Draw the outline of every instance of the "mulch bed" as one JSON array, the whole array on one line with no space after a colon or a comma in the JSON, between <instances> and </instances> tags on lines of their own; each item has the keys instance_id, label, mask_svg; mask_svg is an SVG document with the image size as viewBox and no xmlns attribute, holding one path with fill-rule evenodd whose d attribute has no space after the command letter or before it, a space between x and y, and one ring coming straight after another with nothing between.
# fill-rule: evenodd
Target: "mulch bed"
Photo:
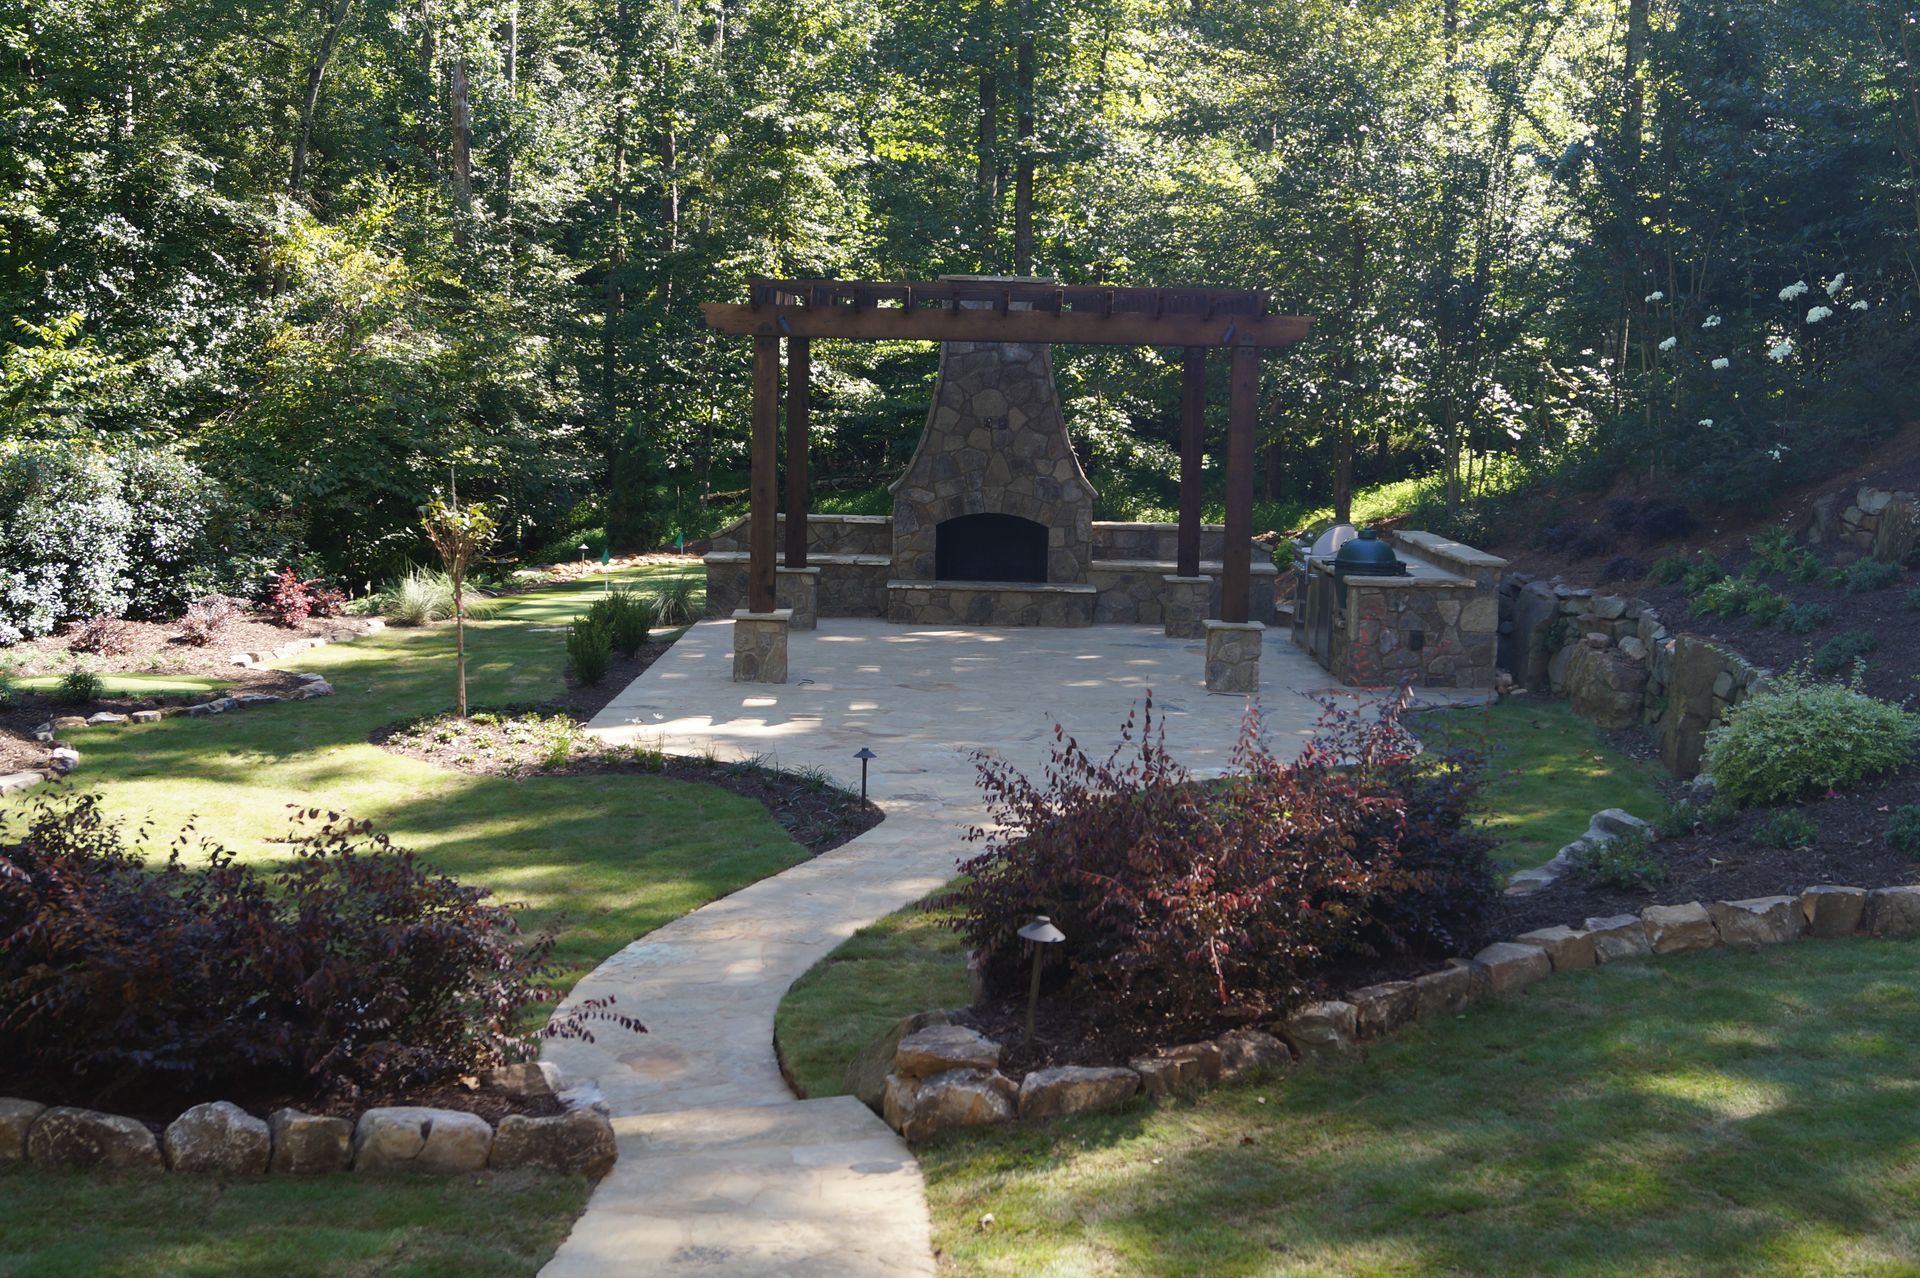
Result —
<instances>
[{"instance_id":1,"label":"mulch bed","mask_svg":"<svg viewBox=\"0 0 1920 1278\"><path fill-rule=\"evenodd\" d=\"M373 743L391 751L471 774L509 776L650 775L715 786L761 803L776 822L813 856L836 848L877 825L882 818L880 808L815 776L794 774L758 765L663 754L641 747L607 745L581 732L581 726L671 647L670 641L646 644L633 658L617 658L598 685L580 685L571 678L563 695L537 705L501 708L471 707L475 717L463 721L450 714L385 727L372 735Z\"/></svg>"},{"instance_id":2,"label":"mulch bed","mask_svg":"<svg viewBox=\"0 0 1920 1278\"><path fill-rule=\"evenodd\" d=\"M267 619L265 613L253 612L237 620L218 642L201 648L180 641L178 620L154 622L124 621L126 640L123 650L110 656L94 656L74 651L67 633L22 642L4 650L13 675L26 676L65 673L77 658L92 670L124 674L185 675L226 678L240 669L231 663L233 653L268 651L298 639L310 637L337 640L364 634L365 620L356 617L310 618L296 627L282 627Z\"/></svg>"}]
</instances>

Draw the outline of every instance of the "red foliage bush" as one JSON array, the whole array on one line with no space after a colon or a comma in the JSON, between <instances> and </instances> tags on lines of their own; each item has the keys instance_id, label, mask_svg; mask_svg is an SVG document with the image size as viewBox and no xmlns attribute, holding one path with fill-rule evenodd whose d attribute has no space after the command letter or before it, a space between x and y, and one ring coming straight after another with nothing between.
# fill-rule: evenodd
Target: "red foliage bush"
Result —
<instances>
[{"instance_id":1,"label":"red foliage bush","mask_svg":"<svg viewBox=\"0 0 1920 1278\"><path fill-rule=\"evenodd\" d=\"M1459 954L1479 939L1495 899L1487 840L1468 825L1473 786L1470 760L1419 757L1397 720L1404 701L1371 718L1330 706L1311 744L1295 761L1283 763L1265 746L1250 715L1227 775L1210 781L1193 778L1168 755L1149 700L1143 717L1129 716L1113 755L1098 763L1060 729L1043 781L1036 783L995 758L977 758L991 823L969 834L987 848L961 866L968 880L950 896L992 991L1016 990L1030 962L1015 930L1037 912L1049 915L1065 934L1066 977L1084 996L1106 1001L1117 1015L1144 1022L1236 1009L1275 1011L1305 994L1315 973L1337 961L1387 952Z\"/></svg>"},{"instance_id":2,"label":"red foliage bush","mask_svg":"<svg viewBox=\"0 0 1920 1278\"><path fill-rule=\"evenodd\" d=\"M310 589L319 579L302 580L289 568L283 568L275 581L268 598L267 607L277 625L293 628L306 620L313 610L313 597Z\"/></svg>"},{"instance_id":3,"label":"red foliage bush","mask_svg":"<svg viewBox=\"0 0 1920 1278\"><path fill-rule=\"evenodd\" d=\"M0 1082L43 1091L105 1093L130 1085L187 1091L226 1086L298 1086L325 1095L388 1092L473 1071L524 1054L528 1039L516 1031L523 1009L546 995L533 982L550 972L551 935L522 942L509 909L488 902L488 891L433 874L365 825L309 810L296 815L291 863L268 877L203 840L204 868L187 868L188 835L182 834L157 870L101 813L97 797L61 791L39 799L0 830L0 1069ZM582 1020L610 1020L638 1030L632 1019L592 1007L548 1032L588 1038Z\"/></svg>"},{"instance_id":4,"label":"red foliage bush","mask_svg":"<svg viewBox=\"0 0 1920 1278\"><path fill-rule=\"evenodd\" d=\"M101 614L74 625L69 631L69 643L72 650L103 656L121 655L131 650L134 632L131 623L111 615Z\"/></svg>"},{"instance_id":5,"label":"red foliage bush","mask_svg":"<svg viewBox=\"0 0 1920 1278\"><path fill-rule=\"evenodd\" d=\"M177 637L186 644L198 647L211 646L223 641L243 614L245 606L242 601L220 595L210 595L195 600L190 603L181 619Z\"/></svg>"},{"instance_id":6,"label":"red foliage bush","mask_svg":"<svg viewBox=\"0 0 1920 1278\"><path fill-rule=\"evenodd\" d=\"M321 618L331 618L343 615L350 601L346 593L334 587L319 585L310 590L310 607L311 615Z\"/></svg>"}]
</instances>

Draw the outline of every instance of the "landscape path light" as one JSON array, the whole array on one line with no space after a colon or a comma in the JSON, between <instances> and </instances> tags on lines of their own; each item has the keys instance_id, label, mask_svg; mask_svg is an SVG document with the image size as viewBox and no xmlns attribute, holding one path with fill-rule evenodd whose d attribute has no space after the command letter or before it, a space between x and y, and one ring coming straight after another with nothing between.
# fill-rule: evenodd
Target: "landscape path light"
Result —
<instances>
[{"instance_id":1,"label":"landscape path light","mask_svg":"<svg viewBox=\"0 0 1920 1278\"><path fill-rule=\"evenodd\" d=\"M1023 1048L1030 1047L1034 1036L1036 1011L1040 988L1042 946L1065 941L1065 935L1052 924L1048 916L1038 915L1028 924L1018 930L1018 936L1031 943L1033 957L1028 1005L1026 1013Z\"/></svg>"},{"instance_id":2,"label":"landscape path light","mask_svg":"<svg viewBox=\"0 0 1920 1278\"><path fill-rule=\"evenodd\" d=\"M857 753L855 757L861 761L862 765L861 798L864 803L868 799L868 769L871 761L878 756L868 748L863 746Z\"/></svg>"}]
</instances>

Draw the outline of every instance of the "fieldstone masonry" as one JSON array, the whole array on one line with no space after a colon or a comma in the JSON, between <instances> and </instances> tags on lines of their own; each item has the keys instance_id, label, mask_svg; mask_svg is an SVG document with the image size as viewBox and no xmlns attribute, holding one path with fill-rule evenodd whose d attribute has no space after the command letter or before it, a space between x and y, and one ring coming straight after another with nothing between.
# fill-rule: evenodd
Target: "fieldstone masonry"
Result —
<instances>
[{"instance_id":1,"label":"fieldstone masonry","mask_svg":"<svg viewBox=\"0 0 1920 1278\"><path fill-rule=\"evenodd\" d=\"M1213 579L1205 575L1190 577L1169 574L1162 577L1162 589L1164 633L1170 638L1196 638L1205 635L1205 623L1209 616Z\"/></svg>"},{"instance_id":2,"label":"fieldstone masonry","mask_svg":"<svg viewBox=\"0 0 1920 1278\"><path fill-rule=\"evenodd\" d=\"M813 630L817 628L818 610L818 590L822 570L818 567L794 568L781 566L776 568L776 607L788 611L792 614L789 628L793 630Z\"/></svg>"},{"instance_id":3,"label":"fieldstone masonry","mask_svg":"<svg viewBox=\"0 0 1920 1278\"><path fill-rule=\"evenodd\" d=\"M1259 622L1233 623L1209 619L1204 622L1205 640L1205 678L1208 692L1252 696L1259 693L1259 665L1265 627Z\"/></svg>"},{"instance_id":4,"label":"fieldstone masonry","mask_svg":"<svg viewBox=\"0 0 1920 1278\"><path fill-rule=\"evenodd\" d=\"M733 678L734 682L786 683L788 675L788 631L791 620L791 610L777 609L770 613L754 613L743 610L734 613L734 665Z\"/></svg>"}]
</instances>

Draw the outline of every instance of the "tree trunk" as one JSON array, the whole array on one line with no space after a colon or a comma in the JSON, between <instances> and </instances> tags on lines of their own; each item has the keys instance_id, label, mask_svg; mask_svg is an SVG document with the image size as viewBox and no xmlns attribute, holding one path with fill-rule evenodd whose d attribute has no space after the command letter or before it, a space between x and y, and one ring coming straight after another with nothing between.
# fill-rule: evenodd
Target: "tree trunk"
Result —
<instances>
[{"instance_id":1,"label":"tree trunk","mask_svg":"<svg viewBox=\"0 0 1920 1278\"><path fill-rule=\"evenodd\" d=\"M458 718L465 719L468 713L464 634L463 577L456 577L453 582L456 629L456 710Z\"/></svg>"},{"instance_id":2,"label":"tree trunk","mask_svg":"<svg viewBox=\"0 0 1920 1278\"><path fill-rule=\"evenodd\" d=\"M980 266L983 272L992 272L997 266L997 218L1000 198L997 147L998 85L996 10L995 0L981 0L978 11L980 35L980 59L978 73L979 112L976 149L976 231Z\"/></svg>"},{"instance_id":3,"label":"tree trunk","mask_svg":"<svg viewBox=\"0 0 1920 1278\"><path fill-rule=\"evenodd\" d=\"M517 93L519 40L518 4L516 0L508 6L504 38L504 71L507 112L507 123L502 135L499 162L500 181L499 210L503 223L510 226L512 219L512 188L518 139L518 97Z\"/></svg>"},{"instance_id":4,"label":"tree trunk","mask_svg":"<svg viewBox=\"0 0 1920 1278\"><path fill-rule=\"evenodd\" d=\"M451 63L451 113L450 148L456 204L463 215L472 213L471 125L468 62L463 48Z\"/></svg>"},{"instance_id":5,"label":"tree trunk","mask_svg":"<svg viewBox=\"0 0 1920 1278\"><path fill-rule=\"evenodd\" d=\"M419 138L429 178L438 181L438 172L435 122L439 113L437 58L438 45L431 0L420 0L419 13L421 27L419 55L424 90Z\"/></svg>"},{"instance_id":6,"label":"tree trunk","mask_svg":"<svg viewBox=\"0 0 1920 1278\"><path fill-rule=\"evenodd\" d=\"M631 40L629 0L620 0L615 9L615 91L619 98L613 121L611 168L611 191L603 337L603 399L609 433L617 439L617 350L619 329L624 310L624 268L625 264L624 201L628 118L626 104L630 67Z\"/></svg>"},{"instance_id":7,"label":"tree trunk","mask_svg":"<svg viewBox=\"0 0 1920 1278\"><path fill-rule=\"evenodd\" d=\"M1020 28L1016 59L1016 158L1014 218L1013 275L1028 276L1032 273L1033 241L1032 223L1034 188L1034 64L1035 56L1032 26L1033 19L1032 0L1019 0Z\"/></svg>"},{"instance_id":8,"label":"tree trunk","mask_svg":"<svg viewBox=\"0 0 1920 1278\"><path fill-rule=\"evenodd\" d=\"M319 47L309 68L292 157L289 194L297 200L304 192L312 132L322 85L355 0L339 0L328 16Z\"/></svg>"}]
</instances>

